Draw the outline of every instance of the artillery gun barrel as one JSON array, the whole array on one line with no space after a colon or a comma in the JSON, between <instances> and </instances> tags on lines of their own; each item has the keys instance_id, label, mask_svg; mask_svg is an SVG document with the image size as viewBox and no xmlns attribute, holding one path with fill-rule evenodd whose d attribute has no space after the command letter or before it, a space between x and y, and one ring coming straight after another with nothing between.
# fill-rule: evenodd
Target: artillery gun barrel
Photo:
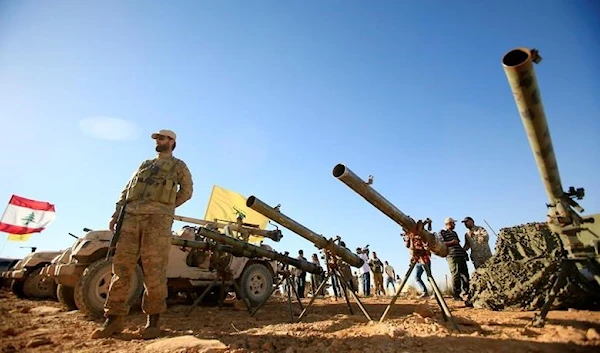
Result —
<instances>
[{"instance_id":1,"label":"artillery gun barrel","mask_svg":"<svg viewBox=\"0 0 600 353\"><path fill-rule=\"evenodd\" d=\"M211 244L207 242L177 238L172 238L171 244L179 246L192 248L205 251L212 250L221 251L230 253L235 256L241 257L245 256L244 252L233 248L229 246L218 244Z\"/></svg>"},{"instance_id":2,"label":"artillery gun barrel","mask_svg":"<svg viewBox=\"0 0 600 353\"><path fill-rule=\"evenodd\" d=\"M239 231L241 230L247 232L252 235L257 236L268 238L277 242L279 242L283 236L280 230L262 230L258 228L251 227L245 226L241 226L235 222L228 223L224 223L205 220L189 217L175 215L173 219L180 221L195 224L202 226L212 225L222 230L225 226L229 226L231 230Z\"/></svg>"},{"instance_id":3,"label":"artillery gun barrel","mask_svg":"<svg viewBox=\"0 0 600 353\"><path fill-rule=\"evenodd\" d=\"M209 243L201 241L192 240L177 238L172 238L171 244L184 247L188 247L201 250L209 250L211 246Z\"/></svg>"},{"instance_id":4,"label":"artillery gun barrel","mask_svg":"<svg viewBox=\"0 0 600 353\"><path fill-rule=\"evenodd\" d=\"M225 235L213 230L208 229L204 227L199 227L198 233L219 243L227 245L231 247L236 251L242 254L241 256L251 258L264 257L284 263L314 274L321 274L323 271L321 267L313 263L289 257L283 254L254 245Z\"/></svg>"},{"instance_id":5,"label":"artillery gun barrel","mask_svg":"<svg viewBox=\"0 0 600 353\"><path fill-rule=\"evenodd\" d=\"M541 58L535 49L531 50L524 48L516 48L506 53L502 59L502 65L507 78L519 112L537 166L550 204L555 204L562 199L564 193L551 137L549 130L533 64L539 62Z\"/></svg>"},{"instance_id":6,"label":"artillery gun barrel","mask_svg":"<svg viewBox=\"0 0 600 353\"><path fill-rule=\"evenodd\" d=\"M323 249L331 250L344 261L352 266L357 267L362 266L364 261L357 255L352 252L348 249L341 246L316 233L295 221L279 211L263 202L255 196L250 196L247 200L246 206L254 210L268 218L291 230L301 236L315 244L318 248Z\"/></svg>"},{"instance_id":7,"label":"artillery gun barrel","mask_svg":"<svg viewBox=\"0 0 600 353\"><path fill-rule=\"evenodd\" d=\"M390 218L402 227L406 232L415 229L416 225L415 221L401 211L361 179L343 164L337 164L333 169L332 173L334 177L341 181ZM448 253L448 249L444 243L424 229L421 234L423 238L424 242L428 244L429 250L440 257L446 257Z\"/></svg>"}]
</instances>

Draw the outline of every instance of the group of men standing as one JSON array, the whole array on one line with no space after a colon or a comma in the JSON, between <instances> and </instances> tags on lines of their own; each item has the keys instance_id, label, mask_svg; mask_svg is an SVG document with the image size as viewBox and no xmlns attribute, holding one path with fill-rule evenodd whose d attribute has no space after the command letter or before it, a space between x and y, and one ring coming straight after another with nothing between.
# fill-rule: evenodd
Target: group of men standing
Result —
<instances>
[{"instance_id":1,"label":"group of men standing","mask_svg":"<svg viewBox=\"0 0 600 353\"><path fill-rule=\"evenodd\" d=\"M447 217L444 222L444 228L440 231L439 235L434 233L448 248L449 252L446 258L452 278L453 298L456 300L466 300L468 295L469 287L469 272L467 264L469 257L467 250L471 251L470 258L476 269L480 267L493 256L489 244L489 236L485 228L480 226L475 225L473 218L468 216L461 221L467 229L464 238L464 245L462 245L459 236L455 230L456 222L452 217ZM422 278L423 273L426 271L425 264L430 262L431 253L426 244L417 244L422 245L423 249L415 249L408 234L403 234L406 247L411 248L411 256L415 255L415 251L419 252L419 256L414 257L416 271L415 278L417 283L420 288L422 293L420 297L426 297L430 294Z\"/></svg>"},{"instance_id":2,"label":"group of men standing","mask_svg":"<svg viewBox=\"0 0 600 353\"><path fill-rule=\"evenodd\" d=\"M468 294L469 288L469 271L467 266L467 262L469 258L467 251L471 250L470 258L476 270L480 267L493 256L489 244L489 235L485 228L476 225L472 217L466 217L461 221L467 229L464 239L464 245L461 244L458 234L455 230L456 222L452 217L445 218L445 228L440 231L440 238L448 248L449 252L446 258L452 278L453 292L453 298L457 300L465 300ZM416 275L420 278L418 271ZM427 292L425 287L425 294Z\"/></svg>"},{"instance_id":3,"label":"group of men standing","mask_svg":"<svg viewBox=\"0 0 600 353\"><path fill-rule=\"evenodd\" d=\"M370 259L369 256L369 247L367 246L363 248L357 248L356 252L361 259L363 259L363 264L359 269L359 278L363 296L371 296L371 277L374 283L373 289L376 296L383 295L383 296L387 295L387 290L390 284L395 292L395 280L396 276L394 268L387 262L389 261L382 262L375 251L372 254ZM385 287L384 284L384 273L386 276Z\"/></svg>"}]
</instances>

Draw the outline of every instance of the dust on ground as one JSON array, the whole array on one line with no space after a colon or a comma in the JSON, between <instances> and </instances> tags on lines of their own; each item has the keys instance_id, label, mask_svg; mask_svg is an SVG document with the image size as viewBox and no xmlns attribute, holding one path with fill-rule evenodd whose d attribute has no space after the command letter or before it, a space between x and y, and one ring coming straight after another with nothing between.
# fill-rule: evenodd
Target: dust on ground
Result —
<instances>
[{"instance_id":1,"label":"dust on ground","mask_svg":"<svg viewBox=\"0 0 600 353\"><path fill-rule=\"evenodd\" d=\"M164 337L146 341L142 340L140 329L145 323L145 317L140 311L132 312L125 330L115 338L93 340L89 338L93 330L100 325L101 321L90 321L77 311L66 311L55 301L19 299L3 287L0 291L0 352L148 352L154 350L184 352L281 352L289 353L314 352L490 352L600 352L600 312L572 310L550 311L545 328L527 327L535 312L499 312L465 307L463 303L446 299L461 332L453 331L450 324L444 320L435 299L399 299L383 323L377 322L391 299L387 297L361 299L374 322L368 321L355 302L351 300L354 315L350 315L344 299L336 301L332 298L317 299L300 323L290 323L289 307L283 298L275 296L253 316L237 305L221 307L197 306L189 316L184 316L190 305L173 305L160 319ZM204 347L193 337L219 344ZM178 337L168 349L161 345L165 340ZM296 302L293 308L296 318L300 311Z\"/></svg>"}]
</instances>

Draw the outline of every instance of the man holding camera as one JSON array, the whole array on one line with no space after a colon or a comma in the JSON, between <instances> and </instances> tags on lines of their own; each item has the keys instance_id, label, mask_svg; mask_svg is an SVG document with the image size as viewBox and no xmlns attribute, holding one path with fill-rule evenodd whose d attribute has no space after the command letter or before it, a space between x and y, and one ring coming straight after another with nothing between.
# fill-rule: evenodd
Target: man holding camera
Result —
<instances>
[{"instance_id":1,"label":"man holding camera","mask_svg":"<svg viewBox=\"0 0 600 353\"><path fill-rule=\"evenodd\" d=\"M371 270L369 264L368 251L368 245L363 249L359 248L355 249L359 257L363 260L363 264L360 269L359 273L362 279L363 291L363 296L370 296L370 284Z\"/></svg>"}]
</instances>

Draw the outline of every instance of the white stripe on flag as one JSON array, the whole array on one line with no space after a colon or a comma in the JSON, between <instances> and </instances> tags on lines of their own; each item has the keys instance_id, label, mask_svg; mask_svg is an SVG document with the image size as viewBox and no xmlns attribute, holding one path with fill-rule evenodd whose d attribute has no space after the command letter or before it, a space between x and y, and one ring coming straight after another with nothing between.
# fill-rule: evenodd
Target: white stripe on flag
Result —
<instances>
[{"instance_id":1,"label":"white stripe on flag","mask_svg":"<svg viewBox=\"0 0 600 353\"><path fill-rule=\"evenodd\" d=\"M52 211L45 211L35 210L28 208L9 204L0 222L3 223L20 227L37 228L44 228L53 221L56 219L56 213Z\"/></svg>"}]
</instances>

